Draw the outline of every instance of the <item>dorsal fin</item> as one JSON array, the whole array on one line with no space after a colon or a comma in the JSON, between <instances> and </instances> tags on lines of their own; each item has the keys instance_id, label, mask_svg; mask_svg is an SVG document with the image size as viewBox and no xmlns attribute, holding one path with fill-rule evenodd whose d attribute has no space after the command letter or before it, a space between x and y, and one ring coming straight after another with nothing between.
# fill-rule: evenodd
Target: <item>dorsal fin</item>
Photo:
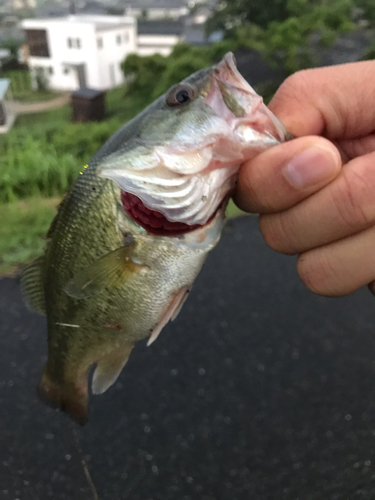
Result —
<instances>
[{"instance_id":1,"label":"dorsal fin","mask_svg":"<svg viewBox=\"0 0 375 500\"><path fill-rule=\"evenodd\" d=\"M47 314L46 313L45 295L42 277L44 255L42 255L26 267L23 272L21 279L21 288L27 307L43 315Z\"/></svg>"}]
</instances>

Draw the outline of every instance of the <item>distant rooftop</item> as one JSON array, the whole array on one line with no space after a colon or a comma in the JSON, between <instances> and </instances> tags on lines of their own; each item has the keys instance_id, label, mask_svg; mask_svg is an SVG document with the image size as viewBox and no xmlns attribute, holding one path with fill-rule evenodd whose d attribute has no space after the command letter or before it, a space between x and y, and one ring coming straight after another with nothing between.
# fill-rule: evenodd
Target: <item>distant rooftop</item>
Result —
<instances>
[{"instance_id":1,"label":"distant rooftop","mask_svg":"<svg viewBox=\"0 0 375 500\"><path fill-rule=\"evenodd\" d=\"M99 15L82 15L78 14L76 15L69 15L58 17L52 17L36 19L36 18L23 20L22 24L27 27L36 26L41 22L57 22L66 21L72 23L83 23L94 24L97 31L102 31L120 27L126 27L133 26L135 22L134 18L130 16L121 16Z\"/></svg>"},{"instance_id":2,"label":"distant rooftop","mask_svg":"<svg viewBox=\"0 0 375 500\"><path fill-rule=\"evenodd\" d=\"M176 35L180 36L184 31L185 27L183 22L179 21L159 20L153 21L138 21L138 35Z\"/></svg>"},{"instance_id":3,"label":"distant rooftop","mask_svg":"<svg viewBox=\"0 0 375 500\"><path fill-rule=\"evenodd\" d=\"M188 2L187 0L125 0L125 2L121 3L125 8L144 9L173 9L185 7L187 6Z\"/></svg>"},{"instance_id":4,"label":"distant rooftop","mask_svg":"<svg viewBox=\"0 0 375 500\"><path fill-rule=\"evenodd\" d=\"M188 26L185 28L184 35L184 41L187 43L194 45L204 45L208 43L204 28L204 25L198 24L199 25L194 25Z\"/></svg>"}]
</instances>

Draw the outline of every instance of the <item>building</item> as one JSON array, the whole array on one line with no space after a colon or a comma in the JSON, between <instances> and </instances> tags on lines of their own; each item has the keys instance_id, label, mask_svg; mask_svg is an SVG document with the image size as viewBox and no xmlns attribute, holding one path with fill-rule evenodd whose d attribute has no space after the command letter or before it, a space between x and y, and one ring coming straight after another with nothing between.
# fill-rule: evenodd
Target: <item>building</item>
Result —
<instances>
[{"instance_id":1,"label":"building","mask_svg":"<svg viewBox=\"0 0 375 500\"><path fill-rule=\"evenodd\" d=\"M138 30L137 53L142 56L147 56L157 53L168 56L178 42L185 42L194 45L203 45L208 44L204 29L204 24L193 22L192 18L184 18L179 20L138 21Z\"/></svg>"},{"instance_id":2,"label":"building","mask_svg":"<svg viewBox=\"0 0 375 500\"><path fill-rule=\"evenodd\" d=\"M183 21L159 20L161 21L138 21L138 29L137 52L140 56L146 56L158 53L167 57L171 52L173 48L178 42L183 40L185 26Z\"/></svg>"},{"instance_id":3,"label":"building","mask_svg":"<svg viewBox=\"0 0 375 500\"><path fill-rule=\"evenodd\" d=\"M143 20L172 19L176 20L183 16L187 15L189 11L188 4L185 0L125 0L125 13L128 15L132 15Z\"/></svg>"},{"instance_id":4,"label":"building","mask_svg":"<svg viewBox=\"0 0 375 500\"><path fill-rule=\"evenodd\" d=\"M103 90L109 89L124 83L124 76L119 65L129 53L136 52L137 34L136 21L134 17L124 16L101 16L71 15L67 17L39 19L28 19L21 22L24 30L29 51L28 63L33 81L35 86L42 85L49 88L59 90L76 90L80 88L87 87Z\"/></svg>"},{"instance_id":5,"label":"building","mask_svg":"<svg viewBox=\"0 0 375 500\"><path fill-rule=\"evenodd\" d=\"M12 0L12 7L14 10L27 9L32 9L36 8L37 4L36 0Z\"/></svg>"}]
</instances>

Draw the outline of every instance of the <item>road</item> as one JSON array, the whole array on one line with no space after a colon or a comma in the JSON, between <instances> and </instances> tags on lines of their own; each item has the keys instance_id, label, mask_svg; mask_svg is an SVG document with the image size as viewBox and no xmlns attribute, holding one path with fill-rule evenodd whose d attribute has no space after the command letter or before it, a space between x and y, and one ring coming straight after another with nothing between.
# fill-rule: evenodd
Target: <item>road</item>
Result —
<instances>
[{"instance_id":1,"label":"road","mask_svg":"<svg viewBox=\"0 0 375 500\"><path fill-rule=\"evenodd\" d=\"M118 382L104 395L91 398L89 424L82 429L70 422L67 417L41 403L34 393L46 358L45 319L27 311L22 303L18 280L8 278L0 279L0 499L5 500L90 500L96 498L88 478L88 470L100 500L345 500L375 499L375 299L364 289L346 298L332 299L318 297L304 289L296 274L294 258L277 255L266 247L258 231L256 218L248 217L229 222L218 249L212 252L184 308L175 322L167 326L158 340L148 349L143 341L137 346Z\"/></svg>"},{"instance_id":2,"label":"road","mask_svg":"<svg viewBox=\"0 0 375 500\"><path fill-rule=\"evenodd\" d=\"M43 112L62 107L66 105L70 102L71 92L65 92L57 97L49 100L31 103L26 103L19 101L12 101L11 105L13 110L15 114L31 114Z\"/></svg>"}]
</instances>

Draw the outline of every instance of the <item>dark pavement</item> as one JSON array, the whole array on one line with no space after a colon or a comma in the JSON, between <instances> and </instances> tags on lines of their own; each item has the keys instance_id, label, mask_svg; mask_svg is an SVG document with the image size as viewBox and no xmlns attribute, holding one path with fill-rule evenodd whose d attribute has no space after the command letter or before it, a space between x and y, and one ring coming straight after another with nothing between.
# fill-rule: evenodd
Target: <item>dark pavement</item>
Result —
<instances>
[{"instance_id":1,"label":"dark pavement","mask_svg":"<svg viewBox=\"0 0 375 500\"><path fill-rule=\"evenodd\" d=\"M90 423L82 429L70 422L67 417L45 406L35 395L46 353L45 319L27 311L22 303L18 280L0 279L0 500L90 500L94 498L82 464L85 458L100 500L334 500L375 499L375 300L366 289L342 299L320 298L305 290L296 275L294 258L279 256L266 247L258 231L256 218L249 217L233 221L228 225L218 248L210 255L190 297L175 323L170 323L150 349L143 342L137 346L119 380L106 394L91 398Z\"/></svg>"}]
</instances>

